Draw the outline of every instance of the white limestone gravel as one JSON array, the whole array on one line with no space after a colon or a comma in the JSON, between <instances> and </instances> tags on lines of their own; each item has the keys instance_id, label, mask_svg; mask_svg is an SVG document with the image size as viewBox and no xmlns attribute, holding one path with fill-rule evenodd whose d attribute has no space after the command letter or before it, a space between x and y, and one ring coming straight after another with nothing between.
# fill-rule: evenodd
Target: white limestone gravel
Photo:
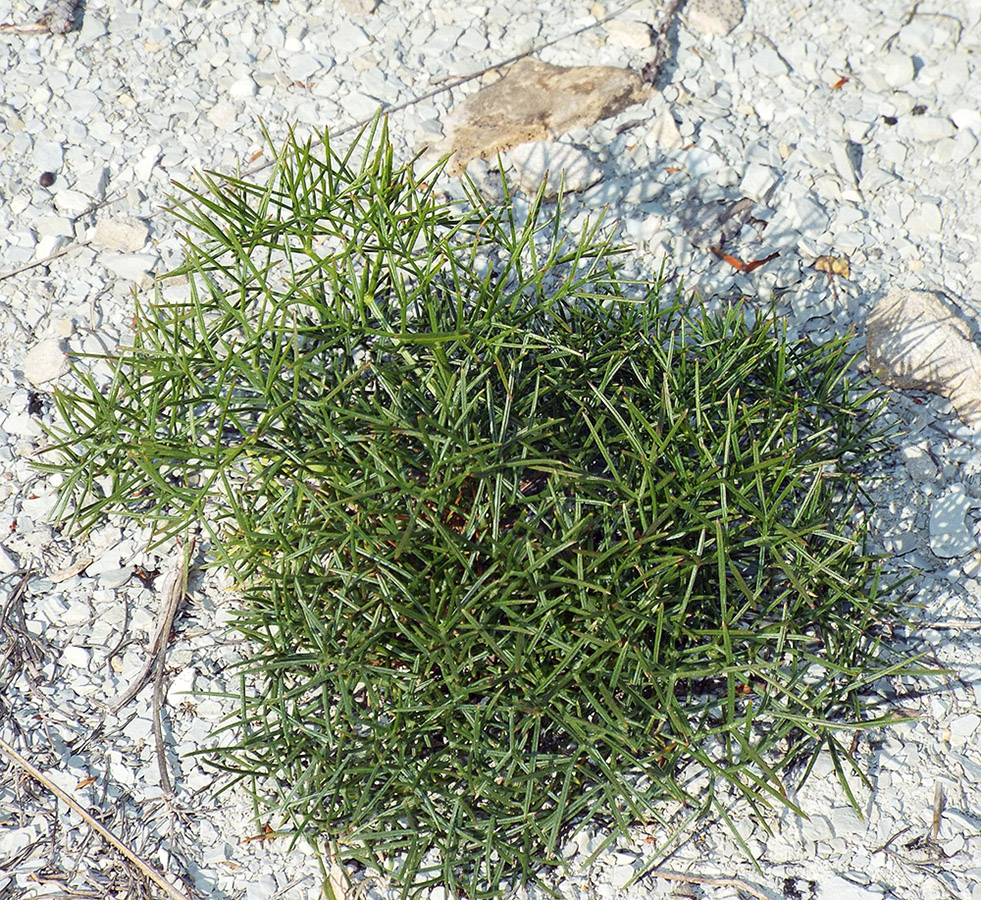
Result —
<instances>
[{"instance_id":1,"label":"white limestone gravel","mask_svg":"<svg viewBox=\"0 0 981 900\"><path fill-rule=\"evenodd\" d=\"M598 20L617 7L567 0L455 3L448 0L208 2L102 0L85 4L80 30L64 34L3 34L0 50L0 608L24 610L18 675L0 684L0 735L131 843L149 862L178 876L194 897L301 900L321 895L316 858L281 841L252 840L258 829L243 795L211 793L222 781L191 757L230 706L214 695L235 687L227 668L243 650L224 630L234 604L220 584L193 579L168 655L166 741L174 795L161 786L147 689L117 715L106 710L144 663L160 600L136 575L157 568L173 548L147 555L138 534L108 524L84 542L68 541L48 523L56 485L28 465L54 410L46 392L61 369L62 353L110 349L128 332L133 292L181 257L176 224L159 212L174 182L188 183L195 169L232 170L265 161L260 121L281 141L288 126L346 129L384 105L407 107L390 114L392 136L405 155L440 138L447 110L480 87L481 78L428 97L449 81L591 25L538 53L550 64L642 66L652 54L648 25L658 20L658 5L642 0L602 27ZM659 96L618 116L561 138L603 175L567 199L574 223L603 211L633 249L627 267L649 276L666 260L668 273L719 302L740 293L767 304L774 293L791 332L821 337L863 328L867 310L892 287L944 290L975 316L981 311L981 3L748 0L741 22L735 0L694 0L674 32ZM704 826L664 867L708 879L690 887L706 898L736 897L736 878L767 898L946 898L981 900L981 435L959 424L942 398L896 392L890 413L906 432L876 491L875 539L898 575L923 570L910 584L914 629L894 637L952 673L893 685L895 706L915 717L909 724L857 733L856 753L871 786L852 780L862 818L849 808L827 758L795 798L811 818L778 815L767 830L741 812L734 823L760 863L755 870L721 822ZM19 777L5 759L0 769L0 899L61 895L141 896L131 871L91 836L80 818ZM641 828L582 867L604 836L583 834L566 849L573 870L556 884L563 897L682 897L680 882L647 877L624 889L666 836ZM750 272L737 271L701 240L714 216L743 197L752 203L724 250L742 263L780 255ZM26 0L0 0L0 22L34 21L38 11ZM849 257L850 278L830 277L812 265L823 254ZM69 576L56 575L85 556L93 563ZM384 885L368 883L365 897L390 897ZM528 176L533 153L510 158ZM21 600L11 600L30 568ZM492 166L473 170L492 182Z\"/></svg>"}]
</instances>

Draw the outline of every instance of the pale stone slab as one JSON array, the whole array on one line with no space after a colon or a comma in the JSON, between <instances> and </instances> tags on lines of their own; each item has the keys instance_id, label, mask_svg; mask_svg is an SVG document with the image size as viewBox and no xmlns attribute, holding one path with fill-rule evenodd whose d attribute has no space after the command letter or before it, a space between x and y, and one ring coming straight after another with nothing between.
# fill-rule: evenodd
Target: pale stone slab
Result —
<instances>
[{"instance_id":1,"label":"pale stone slab","mask_svg":"<svg viewBox=\"0 0 981 900\"><path fill-rule=\"evenodd\" d=\"M981 424L981 351L973 339L971 327L962 313L941 292L894 289L870 311L867 322L867 353L872 372L884 383L895 388L921 390L939 394L949 400L962 420L971 427Z\"/></svg>"},{"instance_id":2,"label":"pale stone slab","mask_svg":"<svg viewBox=\"0 0 981 900\"><path fill-rule=\"evenodd\" d=\"M589 127L599 120L613 116L629 106L647 100L654 88L637 73L627 69L605 66L560 68L527 56L509 67L503 78L477 92L451 111L447 119L448 137L432 149L441 154L453 154L449 169L456 174L462 171L470 160L478 157L489 160L523 143L554 140L576 127Z\"/></svg>"}]
</instances>

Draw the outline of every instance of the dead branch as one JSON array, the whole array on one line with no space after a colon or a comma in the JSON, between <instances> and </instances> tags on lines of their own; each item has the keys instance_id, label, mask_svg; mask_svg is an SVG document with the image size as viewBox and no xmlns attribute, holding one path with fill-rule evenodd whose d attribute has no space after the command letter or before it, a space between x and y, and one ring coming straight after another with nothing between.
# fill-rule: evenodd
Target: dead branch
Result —
<instances>
[{"instance_id":1,"label":"dead branch","mask_svg":"<svg viewBox=\"0 0 981 900\"><path fill-rule=\"evenodd\" d=\"M158 658L162 660L166 652L166 648L178 608L186 592L189 562L195 547L195 540L192 536L185 547L179 544L176 556L165 576L162 589L163 603L158 620L158 627L143 667L126 692L111 705L110 709L115 712L125 706L141 691L150 675L158 664Z\"/></svg>"},{"instance_id":2,"label":"dead branch","mask_svg":"<svg viewBox=\"0 0 981 900\"><path fill-rule=\"evenodd\" d=\"M188 900L188 896L167 881L163 874L146 863L119 838L102 825L68 794L5 742L0 738L0 751L80 816L91 828L139 869L143 874L157 885L173 900Z\"/></svg>"}]
</instances>

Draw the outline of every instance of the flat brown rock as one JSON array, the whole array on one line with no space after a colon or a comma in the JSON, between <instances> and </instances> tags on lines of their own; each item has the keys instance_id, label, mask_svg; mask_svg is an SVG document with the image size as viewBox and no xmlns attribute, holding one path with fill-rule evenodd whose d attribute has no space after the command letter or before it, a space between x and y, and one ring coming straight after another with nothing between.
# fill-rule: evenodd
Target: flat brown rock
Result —
<instances>
[{"instance_id":1,"label":"flat brown rock","mask_svg":"<svg viewBox=\"0 0 981 900\"><path fill-rule=\"evenodd\" d=\"M469 161L477 157L493 161L498 152L505 152L522 143L555 139L577 127L587 127L649 97L654 88L637 73L627 69L605 66L561 68L527 56L510 66L503 78L477 92L451 111L448 120L448 137L433 149L441 154L453 154L450 171L461 171Z\"/></svg>"}]
</instances>

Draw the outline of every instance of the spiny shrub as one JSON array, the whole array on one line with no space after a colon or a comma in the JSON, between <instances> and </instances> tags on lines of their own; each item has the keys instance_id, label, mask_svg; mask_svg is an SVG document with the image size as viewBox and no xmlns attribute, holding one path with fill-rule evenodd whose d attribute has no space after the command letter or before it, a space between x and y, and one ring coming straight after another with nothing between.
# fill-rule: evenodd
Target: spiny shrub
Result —
<instances>
[{"instance_id":1,"label":"spiny shrub","mask_svg":"<svg viewBox=\"0 0 981 900\"><path fill-rule=\"evenodd\" d=\"M209 174L173 210L187 224L184 295L137 305L135 343L110 358L113 380L103 385L77 365L78 387L60 390L55 469L64 475L64 510L81 527L120 512L153 525L160 537L203 526L242 593L235 628L251 640L237 706L209 758L244 781L298 832L329 834L341 856L391 873L408 893L439 882L461 896L493 895L557 862L564 839L586 825L616 832L663 817L666 799L726 815L718 785L728 785L759 810L773 800L791 806L782 779L788 767L828 747L848 790L836 728L875 723L863 699L872 681L911 665L890 659L878 636L899 602L866 548L862 470L881 444L874 392L849 382L846 340L790 341L772 316L735 304L721 312L662 297L660 282L622 284L608 243L593 226L575 241L562 238L559 208L548 214L542 197L490 206L473 190L459 207L437 199L438 169L416 177L412 165L396 166L385 128L376 122L346 152L289 139L267 184ZM708 776L697 797L682 787L693 768Z\"/></svg>"}]
</instances>

